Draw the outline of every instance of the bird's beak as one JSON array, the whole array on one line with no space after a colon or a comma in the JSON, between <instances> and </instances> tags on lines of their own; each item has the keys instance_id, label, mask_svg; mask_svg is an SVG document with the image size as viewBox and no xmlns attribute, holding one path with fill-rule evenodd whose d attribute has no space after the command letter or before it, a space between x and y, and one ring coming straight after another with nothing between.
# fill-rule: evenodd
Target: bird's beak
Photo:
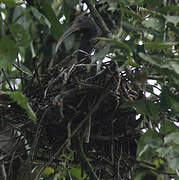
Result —
<instances>
[{"instance_id":1,"label":"bird's beak","mask_svg":"<svg viewBox=\"0 0 179 180\"><path fill-rule=\"evenodd\" d=\"M63 35L58 41L58 42L55 49L55 54L56 54L60 46L64 40L65 39L70 35L75 32L79 30L79 27L78 27L74 25L72 25Z\"/></svg>"}]
</instances>

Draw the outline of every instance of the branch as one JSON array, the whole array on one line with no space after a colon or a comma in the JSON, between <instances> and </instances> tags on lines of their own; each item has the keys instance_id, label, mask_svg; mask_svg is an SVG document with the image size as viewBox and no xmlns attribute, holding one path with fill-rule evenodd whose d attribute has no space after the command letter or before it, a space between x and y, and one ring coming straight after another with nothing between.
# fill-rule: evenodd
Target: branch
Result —
<instances>
[{"instance_id":1,"label":"branch","mask_svg":"<svg viewBox=\"0 0 179 180\"><path fill-rule=\"evenodd\" d=\"M108 36L110 32L107 26L103 20L101 16L96 9L91 3L90 0L83 0L82 2L86 3L88 7L89 8L92 15L95 21L101 30L103 35L106 37L108 37Z\"/></svg>"},{"instance_id":2,"label":"branch","mask_svg":"<svg viewBox=\"0 0 179 180\"><path fill-rule=\"evenodd\" d=\"M8 84L10 89L12 90L10 91L14 91L14 90L11 85L7 77L6 76L4 69L2 68L1 70L4 76L4 77Z\"/></svg>"}]
</instances>

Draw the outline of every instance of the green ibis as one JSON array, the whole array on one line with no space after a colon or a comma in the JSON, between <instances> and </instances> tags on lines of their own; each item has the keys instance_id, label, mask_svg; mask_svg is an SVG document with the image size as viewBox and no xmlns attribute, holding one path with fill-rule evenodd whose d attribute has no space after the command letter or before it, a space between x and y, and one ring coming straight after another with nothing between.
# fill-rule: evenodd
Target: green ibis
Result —
<instances>
[{"instance_id":1,"label":"green ibis","mask_svg":"<svg viewBox=\"0 0 179 180\"><path fill-rule=\"evenodd\" d=\"M92 43L91 39L97 37L98 33L98 29L97 26L91 18L85 16L81 16L77 18L76 18L73 24L64 34L59 40L56 46L55 50L55 54L57 53L58 49L65 38L72 34L72 33L77 32L81 33L82 35L82 37L80 43L79 50L77 55L77 59L79 63L82 59L86 59L86 54L89 54L91 51L93 47L93 41Z\"/></svg>"}]
</instances>

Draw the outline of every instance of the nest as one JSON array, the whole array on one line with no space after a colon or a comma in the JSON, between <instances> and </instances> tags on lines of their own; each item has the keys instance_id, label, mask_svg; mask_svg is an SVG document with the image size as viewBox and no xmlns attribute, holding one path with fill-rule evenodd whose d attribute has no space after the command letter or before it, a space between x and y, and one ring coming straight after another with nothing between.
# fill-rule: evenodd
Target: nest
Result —
<instances>
[{"instance_id":1,"label":"nest","mask_svg":"<svg viewBox=\"0 0 179 180\"><path fill-rule=\"evenodd\" d=\"M96 64L74 64L68 67L58 65L48 70L46 74L38 75L38 72L30 79L26 83L26 87L24 93L37 116L37 125L34 125L25 113L16 103L12 102L7 111L14 116L17 121L13 122L11 120L11 125L20 124L24 125L17 130L21 131L23 138L27 140L27 143L35 153L33 157L34 161L38 160L45 161L50 160L57 165L63 160L60 157L64 154L68 155L73 152L73 160L68 160L70 164L81 164L85 172L89 172L89 176L93 179L97 176L103 179L107 179L113 177L119 178L119 176L123 177L127 177L135 163L136 149L136 142L140 135L137 129L138 121L136 121L136 111L132 108L125 109L120 107L124 102L142 98L142 91L130 80L130 76L125 71L120 74L117 70L119 64L113 61L104 63L98 69ZM53 160L51 158L53 154Z\"/></svg>"}]
</instances>

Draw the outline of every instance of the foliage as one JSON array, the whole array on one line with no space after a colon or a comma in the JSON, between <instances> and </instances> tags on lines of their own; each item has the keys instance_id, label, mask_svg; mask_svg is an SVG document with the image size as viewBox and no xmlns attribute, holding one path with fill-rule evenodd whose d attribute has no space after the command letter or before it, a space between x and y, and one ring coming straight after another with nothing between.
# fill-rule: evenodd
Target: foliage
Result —
<instances>
[{"instance_id":1,"label":"foliage","mask_svg":"<svg viewBox=\"0 0 179 180\"><path fill-rule=\"evenodd\" d=\"M14 179L80 179L132 179L139 180L154 179L158 180L167 179L179 179L179 131L178 127L179 117L179 11L179 0L168 1L156 0L110 0L90 1L48 0L0 0L0 102L1 126L0 143L2 167L2 178ZM56 54L55 49L58 40L70 26L76 17L82 14L93 18L99 29L99 36L92 40L95 44L93 53L88 55L91 60L90 64L76 62L77 45L80 38L80 33L73 34L66 39ZM106 26L101 23L100 16Z\"/></svg>"}]
</instances>

